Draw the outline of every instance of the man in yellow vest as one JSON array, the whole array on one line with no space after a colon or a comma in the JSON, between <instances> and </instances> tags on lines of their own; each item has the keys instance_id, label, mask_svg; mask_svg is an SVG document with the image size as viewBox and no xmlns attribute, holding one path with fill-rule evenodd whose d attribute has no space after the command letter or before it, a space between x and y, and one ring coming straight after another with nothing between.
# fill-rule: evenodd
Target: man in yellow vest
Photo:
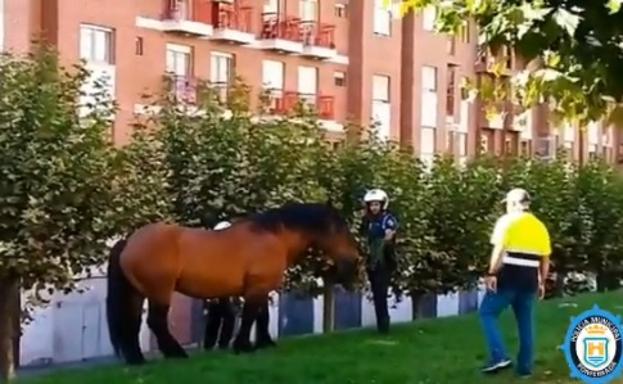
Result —
<instances>
[{"instance_id":1,"label":"man in yellow vest","mask_svg":"<svg viewBox=\"0 0 623 384\"><path fill-rule=\"evenodd\" d=\"M481 369L485 373L493 373L511 366L512 362L508 357L498 328L497 319L502 311L511 306L514 312L519 333L520 345L516 369L519 376L526 377L532 374L534 354L533 313L535 298L543 299L545 291L545 283L549 269L549 258L551 254L551 243L547 228L536 216L529 212L531 198L527 191L517 188L507 193L505 200L507 211L497 222L492 235L491 242L493 246L488 273L485 280L487 290L480 309L480 316L490 355L490 361Z\"/></svg>"}]
</instances>

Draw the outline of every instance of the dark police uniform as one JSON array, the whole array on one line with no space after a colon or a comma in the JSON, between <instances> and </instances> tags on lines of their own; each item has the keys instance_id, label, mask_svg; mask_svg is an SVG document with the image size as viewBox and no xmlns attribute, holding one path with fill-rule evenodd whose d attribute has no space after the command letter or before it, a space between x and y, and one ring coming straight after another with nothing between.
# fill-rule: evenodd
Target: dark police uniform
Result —
<instances>
[{"instance_id":1,"label":"dark police uniform","mask_svg":"<svg viewBox=\"0 0 623 384\"><path fill-rule=\"evenodd\" d=\"M386 230L396 231L398 227L398 223L395 217L391 214L385 211L376 216L366 216L362 224L362 230L367 237L370 253L367 260L367 273L370 281L373 297L377 323L377 328L380 332L384 333L388 332L390 322L387 298L391 274L396 267L395 254L394 248L395 240L385 241L385 234Z\"/></svg>"}]
</instances>

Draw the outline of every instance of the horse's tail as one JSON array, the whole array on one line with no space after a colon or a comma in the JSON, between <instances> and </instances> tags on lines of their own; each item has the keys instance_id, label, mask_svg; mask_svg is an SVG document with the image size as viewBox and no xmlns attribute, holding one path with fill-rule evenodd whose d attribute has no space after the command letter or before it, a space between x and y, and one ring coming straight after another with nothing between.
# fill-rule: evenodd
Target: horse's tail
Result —
<instances>
[{"instance_id":1,"label":"horse's tail","mask_svg":"<svg viewBox=\"0 0 623 384\"><path fill-rule=\"evenodd\" d=\"M117 242L112 248L109 257L107 283L108 281L108 289L106 302L107 318L110 340L116 356L131 359L136 351L134 347L138 348L138 334L140 329L143 299L139 293L131 284L125 275L120 264L120 256L126 245L127 240L123 239Z\"/></svg>"}]
</instances>

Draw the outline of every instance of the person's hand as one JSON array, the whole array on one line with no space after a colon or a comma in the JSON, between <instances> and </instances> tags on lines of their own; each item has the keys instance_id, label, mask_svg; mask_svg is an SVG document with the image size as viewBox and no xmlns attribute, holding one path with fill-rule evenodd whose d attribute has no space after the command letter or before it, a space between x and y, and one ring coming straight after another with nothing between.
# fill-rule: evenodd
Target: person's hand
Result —
<instances>
[{"instance_id":1,"label":"person's hand","mask_svg":"<svg viewBox=\"0 0 623 384\"><path fill-rule=\"evenodd\" d=\"M546 290L545 285L544 283L540 282L539 283L538 292L538 296L539 300L543 300L545 297Z\"/></svg>"},{"instance_id":2,"label":"person's hand","mask_svg":"<svg viewBox=\"0 0 623 384\"><path fill-rule=\"evenodd\" d=\"M495 276L490 275L485 277L485 285L487 290L495 293L497 290L497 277Z\"/></svg>"},{"instance_id":3,"label":"person's hand","mask_svg":"<svg viewBox=\"0 0 623 384\"><path fill-rule=\"evenodd\" d=\"M395 234L395 231L391 230L386 230L385 235L385 241L391 241L393 238Z\"/></svg>"}]
</instances>

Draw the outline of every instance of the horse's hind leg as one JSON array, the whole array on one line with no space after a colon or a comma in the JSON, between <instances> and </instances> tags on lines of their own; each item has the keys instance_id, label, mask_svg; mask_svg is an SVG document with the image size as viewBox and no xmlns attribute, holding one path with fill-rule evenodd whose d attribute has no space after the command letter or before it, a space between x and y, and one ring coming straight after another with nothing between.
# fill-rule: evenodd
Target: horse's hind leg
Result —
<instances>
[{"instance_id":1,"label":"horse's hind leg","mask_svg":"<svg viewBox=\"0 0 623 384\"><path fill-rule=\"evenodd\" d=\"M168 319L169 305L160 304L151 300L149 302L149 310L147 323L156 336L158 346L160 350L166 358L184 358L188 357L186 352L170 333L168 323Z\"/></svg>"}]
</instances>

